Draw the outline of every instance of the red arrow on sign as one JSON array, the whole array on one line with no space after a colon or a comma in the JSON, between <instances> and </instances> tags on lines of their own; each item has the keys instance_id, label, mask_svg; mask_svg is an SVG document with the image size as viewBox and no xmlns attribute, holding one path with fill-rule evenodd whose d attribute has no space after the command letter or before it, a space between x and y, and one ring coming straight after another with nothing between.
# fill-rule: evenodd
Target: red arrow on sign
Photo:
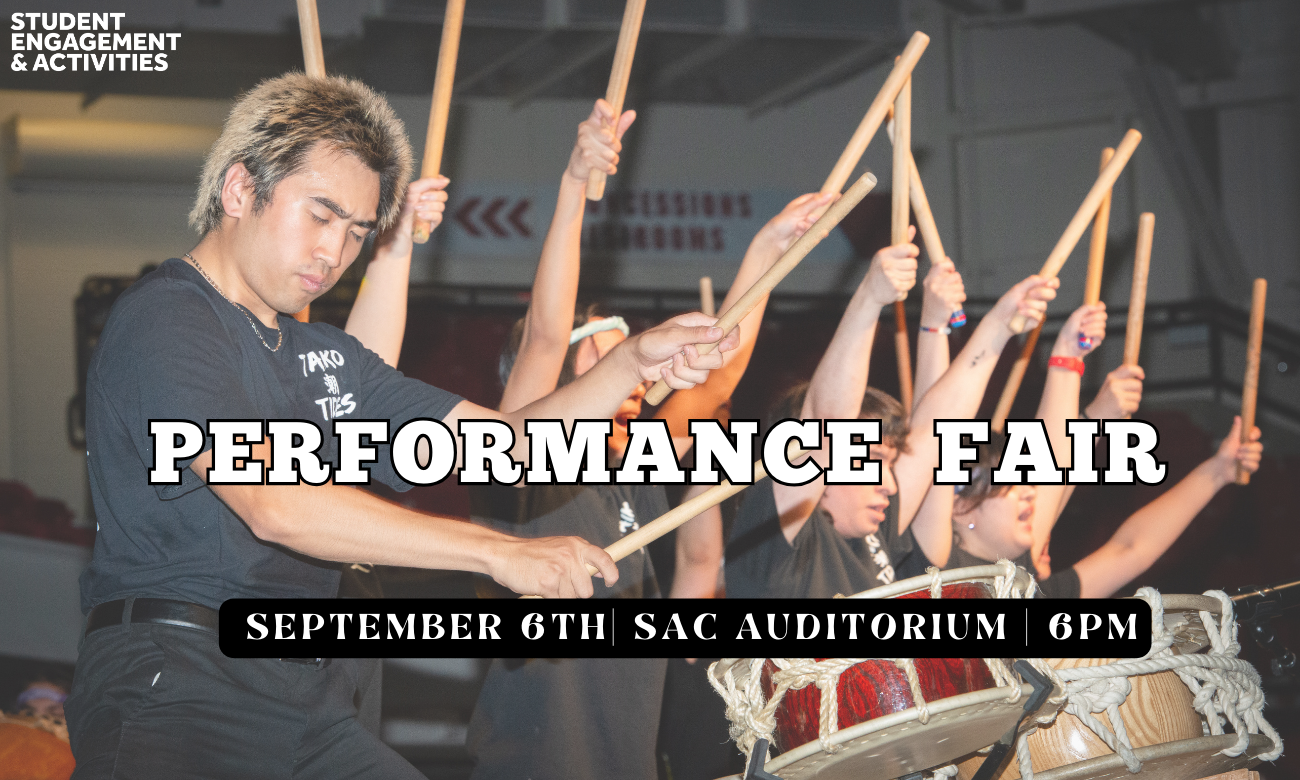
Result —
<instances>
[{"instance_id":1,"label":"red arrow on sign","mask_svg":"<svg viewBox=\"0 0 1300 780\"><path fill-rule=\"evenodd\" d=\"M518 203L507 215L507 222L517 230L523 238L528 238L532 236L531 231L527 224L522 221L522 216L528 209L530 205L530 199L521 199Z\"/></svg>"},{"instance_id":2,"label":"red arrow on sign","mask_svg":"<svg viewBox=\"0 0 1300 780\"><path fill-rule=\"evenodd\" d=\"M481 214L481 220L486 227L499 237L508 237L509 233L498 223L495 220L497 212L505 205L506 198L495 198Z\"/></svg>"},{"instance_id":3,"label":"red arrow on sign","mask_svg":"<svg viewBox=\"0 0 1300 780\"><path fill-rule=\"evenodd\" d=\"M462 206L456 210L454 217L459 224L472 236L477 237L482 236L481 232L469 219L474 209L480 203L480 198L476 197L472 197L464 202Z\"/></svg>"}]
</instances>

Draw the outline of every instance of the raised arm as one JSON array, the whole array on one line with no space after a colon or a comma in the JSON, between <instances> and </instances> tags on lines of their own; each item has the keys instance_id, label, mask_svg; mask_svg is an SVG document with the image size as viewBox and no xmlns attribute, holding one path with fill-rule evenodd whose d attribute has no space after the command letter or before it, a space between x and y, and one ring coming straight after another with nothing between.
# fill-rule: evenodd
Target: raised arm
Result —
<instances>
[{"instance_id":1,"label":"raised arm","mask_svg":"<svg viewBox=\"0 0 1300 780\"><path fill-rule=\"evenodd\" d=\"M922 283L924 293L921 316L921 326L917 340L917 358L914 385L914 408L948 368L950 360L948 334L951 330L949 324L952 314L961 309L966 297L962 278L951 259L944 258L938 262L931 264L930 269Z\"/></svg>"},{"instance_id":2,"label":"raised arm","mask_svg":"<svg viewBox=\"0 0 1300 780\"><path fill-rule=\"evenodd\" d=\"M1144 377L1144 370L1138 365L1122 365L1110 372L1094 399L1085 409L1084 416L1091 420L1130 419L1140 406ZM1050 529L1036 540L1031 554L1040 579L1044 579L1051 574L1050 556L1048 550L1050 543ZM1076 486L1067 485L1062 493L1053 522L1059 519L1070 499Z\"/></svg>"},{"instance_id":3,"label":"raised arm","mask_svg":"<svg viewBox=\"0 0 1300 780\"><path fill-rule=\"evenodd\" d=\"M446 177L439 176L416 180L409 185L400 218L394 226L376 238L374 255L368 264L356 299L349 314L345 331L359 340L364 346L377 354L390 366L397 367L406 325L407 299L413 243L411 237L414 218L418 217L436 228L442 220L447 198L446 188L449 182Z\"/></svg>"},{"instance_id":4,"label":"raised arm","mask_svg":"<svg viewBox=\"0 0 1300 780\"><path fill-rule=\"evenodd\" d=\"M1201 464L1176 485L1129 517L1107 543L1074 566L1081 583L1081 598L1106 598L1148 569L1177 539L1196 516L1223 486L1234 483L1237 463L1252 474L1258 469L1263 454L1259 428L1253 428L1249 443L1240 443L1241 419L1236 416L1232 429L1213 457Z\"/></svg>"},{"instance_id":5,"label":"raised arm","mask_svg":"<svg viewBox=\"0 0 1300 780\"><path fill-rule=\"evenodd\" d=\"M867 384L870 356L881 308L894 302L915 284L916 260L919 250L914 244L906 243L881 249L874 257L870 268L852 297L828 348L816 368L804 400L800 416L804 419L858 419ZM796 486L773 483L774 496L784 535L792 541L814 510L825 489L824 479L819 478L806 485ZM811 455L824 468L828 463L828 456L825 447Z\"/></svg>"},{"instance_id":6,"label":"raised arm","mask_svg":"<svg viewBox=\"0 0 1300 780\"><path fill-rule=\"evenodd\" d=\"M685 456L693 441L689 435L689 421L695 419L716 419L719 410L728 402L744 374L752 354L760 330L768 296L764 296L738 326L740 341L736 349L726 355L722 368L711 373L708 381L682 393L673 393L655 412L655 417L667 421L679 457ZM809 193L796 198L758 231L751 243L723 302L718 312L725 312L746 292L815 221L815 213L836 199L833 194Z\"/></svg>"},{"instance_id":7,"label":"raised arm","mask_svg":"<svg viewBox=\"0 0 1300 780\"><path fill-rule=\"evenodd\" d=\"M724 551L722 514L720 504L707 510L679 527L676 532L675 549L675 566L670 594L670 598L712 598L718 596L718 579ZM684 494L683 501L689 500L710 489L708 485L691 485Z\"/></svg>"},{"instance_id":8,"label":"raised arm","mask_svg":"<svg viewBox=\"0 0 1300 780\"><path fill-rule=\"evenodd\" d=\"M1064 470L1072 465L1071 439L1065 434L1067 421L1079 418L1079 397L1082 374L1072 367L1049 364L1046 381L1036 416L1044 422L1049 440L1058 464ZM1073 312L1061 329L1052 350L1052 358L1075 362L1081 367L1083 358L1097 348L1105 338L1106 313L1104 302L1080 307ZM1032 523L1033 537L1031 556L1036 561L1047 545L1051 532L1068 496L1067 485L1038 485ZM1091 346L1085 349L1080 346L1080 335L1091 338Z\"/></svg>"},{"instance_id":9,"label":"raised arm","mask_svg":"<svg viewBox=\"0 0 1300 780\"><path fill-rule=\"evenodd\" d=\"M519 351L505 388L500 407L502 411L513 412L552 392L557 385L567 351L574 318L580 270L580 255L583 217L586 206L586 181L591 170L600 169L612 175L616 171L623 135L635 119L635 111L624 112L612 133L612 109L603 99L597 101L590 116L579 125L577 141L561 180L555 212L544 243L533 285Z\"/></svg>"},{"instance_id":10,"label":"raised arm","mask_svg":"<svg viewBox=\"0 0 1300 780\"><path fill-rule=\"evenodd\" d=\"M933 470L938 466L938 442L933 429L935 419L970 418L976 414L986 386L1003 348L1012 335L1008 323L1018 314L1038 322L1044 317L1047 303L1055 297L1060 280L1031 276L1011 288L979 323L965 346L947 370L922 398L912 414L906 447L899 457L894 469L899 487L899 533L912 524L933 480ZM929 558L938 566L947 562L944 533L950 545L951 529L940 524L938 528L926 530L924 542L920 528L913 530Z\"/></svg>"}]
</instances>

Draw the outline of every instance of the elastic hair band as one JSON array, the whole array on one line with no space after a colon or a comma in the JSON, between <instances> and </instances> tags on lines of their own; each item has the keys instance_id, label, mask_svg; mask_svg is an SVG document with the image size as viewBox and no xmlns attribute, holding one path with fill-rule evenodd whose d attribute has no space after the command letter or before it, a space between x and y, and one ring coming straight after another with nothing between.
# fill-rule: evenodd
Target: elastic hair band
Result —
<instances>
[{"instance_id":1,"label":"elastic hair band","mask_svg":"<svg viewBox=\"0 0 1300 780\"><path fill-rule=\"evenodd\" d=\"M569 343L571 345L596 333L617 329L622 332L625 337L630 336L630 329L622 317L615 316L593 320L571 331Z\"/></svg>"},{"instance_id":2,"label":"elastic hair band","mask_svg":"<svg viewBox=\"0 0 1300 780\"><path fill-rule=\"evenodd\" d=\"M34 700L41 699L49 699L61 704L67 700L67 694L53 687L36 685L29 688L20 693L17 699L17 704L22 705Z\"/></svg>"}]
</instances>

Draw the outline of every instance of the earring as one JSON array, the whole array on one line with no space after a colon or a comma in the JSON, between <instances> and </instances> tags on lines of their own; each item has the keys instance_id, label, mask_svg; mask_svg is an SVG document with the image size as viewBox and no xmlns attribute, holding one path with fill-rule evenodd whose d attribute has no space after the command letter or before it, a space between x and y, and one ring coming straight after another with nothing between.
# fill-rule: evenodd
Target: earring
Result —
<instances>
[{"instance_id":1,"label":"earring","mask_svg":"<svg viewBox=\"0 0 1300 780\"><path fill-rule=\"evenodd\" d=\"M972 530L975 528L975 524L976 523L972 522L968 524L968 529Z\"/></svg>"}]
</instances>

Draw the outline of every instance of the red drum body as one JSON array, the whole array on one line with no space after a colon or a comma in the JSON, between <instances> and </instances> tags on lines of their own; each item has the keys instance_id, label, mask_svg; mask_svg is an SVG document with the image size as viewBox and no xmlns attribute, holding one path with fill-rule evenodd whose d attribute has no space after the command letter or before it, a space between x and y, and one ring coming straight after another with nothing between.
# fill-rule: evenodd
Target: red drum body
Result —
<instances>
[{"instance_id":1,"label":"red drum body","mask_svg":"<svg viewBox=\"0 0 1300 780\"><path fill-rule=\"evenodd\" d=\"M843 728L916 706L903 669L888 660L870 660L851 667L839 676L837 688L839 728ZM993 679L985 663L979 659L914 659L925 701L931 701L995 687ZM783 751L818 739L821 693L817 686L811 686L787 691L776 713L776 746ZM769 660L764 666L762 683L766 695L773 693L769 675L776 666Z\"/></svg>"},{"instance_id":2,"label":"red drum body","mask_svg":"<svg viewBox=\"0 0 1300 780\"><path fill-rule=\"evenodd\" d=\"M745 753L760 739L770 737L780 754L765 763L764 770L789 780L890 780L942 765L992 743L1018 722L1024 704L1010 695L1014 684L1023 697L1031 686L1014 683L997 686L994 673L982 659L867 659L731 658L718 661L710 667L711 683L727 704L735 740ZM1023 598L1032 586L1030 575L1006 561L997 564L944 571L900 581L852 595L850 599L929 599L934 594L947 599ZM835 695L836 723L821 724L823 695ZM754 727L758 723L773 724L770 733Z\"/></svg>"},{"instance_id":3,"label":"red drum body","mask_svg":"<svg viewBox=\"0 0 1300 780\"><path fill-rule=\"evenodd\" d=\"M890 660L873 659L852 666L839 676L837 686L839 729L844 728L889 714L916 707L911 688L903 670ZM996 687L985 661L980 659L914 659L923 697L927 702ZM787 690L776 713L777 728L774 735L777 748L782 751L819 739L821 692L816 686L810 685L802 688ZM983 582L959 582L942 586L942 597L948 599L994 598L993 589ZM761 683L766 697L773 694L771 675L776 666L769 659L764 665ZM930 599L930 591L926 589L896 595L900 599Z\"/></svg>"}]
</instances>

